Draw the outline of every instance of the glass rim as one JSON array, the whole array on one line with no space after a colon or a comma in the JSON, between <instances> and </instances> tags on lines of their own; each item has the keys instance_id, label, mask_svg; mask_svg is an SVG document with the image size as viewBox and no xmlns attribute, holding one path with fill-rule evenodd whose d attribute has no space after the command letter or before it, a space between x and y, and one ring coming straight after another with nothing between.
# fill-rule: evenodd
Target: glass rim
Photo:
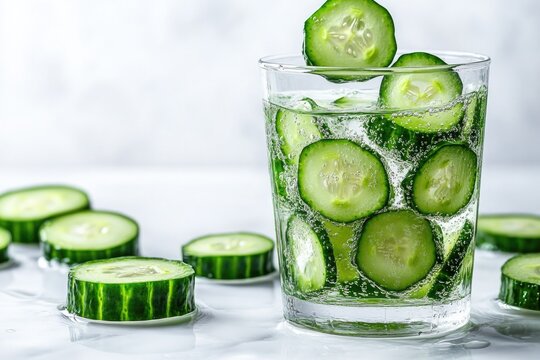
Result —
<instances>
[{"instance_id":1,"label":"glass rim","mask_svg":"<svg viewBox=\"0 0 540 360\"><path fill-rule=\"evenodd\" d=\"M426 52L444 58L450 57L458 59L458 61L444 65L435 65L416 67L363 67L341 66L317 66L305 64L303 55L293 54L271 55L260 58L258 62L260 67L265 70L287 73L310 73L323 74L342 73L361 75L383 75L401 73L425 73L449 70L468 70L488 67L491 61L490 57L486 55L471 52L449 51L427 50L416 50L414 51L402 50L396 53L398 56L402 54L414 52ZM300 60L301 64L294 63L293 59Z\"/></svg>"}]
</instances>

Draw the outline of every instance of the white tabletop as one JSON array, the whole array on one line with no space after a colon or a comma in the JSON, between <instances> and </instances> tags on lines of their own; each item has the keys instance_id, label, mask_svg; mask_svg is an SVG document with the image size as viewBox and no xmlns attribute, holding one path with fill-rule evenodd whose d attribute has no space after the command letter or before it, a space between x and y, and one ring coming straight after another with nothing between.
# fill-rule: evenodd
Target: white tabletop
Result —
<instances>
[{"instance_id":1,"label":"white tabletop","mask_svg":"<svg viewBox=\"0 0 540 360\"><path fill-rule=\"evenodd\" d=\"M494 302L499 286L500 266L507 256L478 251L474 271L472 323L467 328L439 338L398 340L368 339L325 335L297 328L284 323L281 314L280 292L277 280L246 286L229 286L197 281L196 300L201 312L192 322L170 326L140 327L112 326L76 323L64 318L56 308L65 301L66 274L61 272L40 268L37 263L40 251L35 247L18 245L10 249L16 264L0 271L0 359L164 359L171 358L194 359L280 359L331 359L431 358L504 359L511 356L517 359L538 358L540 351L540 315L527 315L502 311ZM122 211L136 218L141 224L141 247L143 255L178 258L180 245L195 236L211 232L247 230L273 235L273 225L269 181L265 171L242 169L230 170L97 169L93 170L4 171L0 177L0 190L31 184L53 182L72 183L90 191L95 208ZM515 211L540 212L540 168L488 168L483 175L481 208L484 212Z\"/></svg>"}]
</instances>

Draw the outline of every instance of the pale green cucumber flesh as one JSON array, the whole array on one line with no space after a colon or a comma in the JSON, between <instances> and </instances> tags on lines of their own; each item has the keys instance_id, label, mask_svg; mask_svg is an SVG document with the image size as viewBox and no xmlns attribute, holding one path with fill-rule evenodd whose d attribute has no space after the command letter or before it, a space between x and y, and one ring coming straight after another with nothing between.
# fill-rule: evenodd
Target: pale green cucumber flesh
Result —
<instances>
[{"instance_id":1,"label":"pale green cucumber flesh","mask_svg":"<svg viewBox=\"0 0 540 360\"><path fill-rule=\"evenodd\" d=\"M328 0L304 23L304 54L308 64L321 66L348 67L383 67L390 64L396 52L397 47L394 32L394 26L392 18L387 10L374 1L370 0Z\"/></svg>"},{"instance_id":2,"label":"pale green cucumber flesh","mask_svg":"<svg viewBox=\"0 0 540 360\"><path fill-rule=\"evenodd\" d=\"M335 260L337 276L337 282L343 283L358 280L359 274L357 267L354 265L353 260L355 255L356 243L357 240L355 234L356 232L354 227L350 225L337 224L326 220L323 223L333 250Z\"/></svg>"},{"instance_id":3,"label":"pale green cucumber flesh","mask_svg":"<svg viewBox=\"0 0 540 360\"><path fill-rule=\"evenodd\" d=\"M492 215L480 215L478 221L478 228L477 245L484 249L526 253L535 252L540 252L540 216L532 214L494 214Z\"/></svg>"},{"instance_id":4,"label":"pale green cucumber flesh","mask_svg":"<svg viewBox=\"0 0 540 360\"><path fill-rule=\"evenodd\" d=\"M273 256L274 242L265 236L253 233L224 233L220 234L208 235L193 240L186 244L182 248L182 256L184 261L194 267L196 275L213 279L233 280L234 279L246 279L265 275L274 271L273 262Z\"/></svg>"},{"instance_id":5,"label":"pale green cucumber flesh","mask_svg":"<svg viewBox=\"0 0 540 360\"><path fill-rule=\"evenodd\" d=\"M447 143L438 147L424 158L416 169L411 172L404 182L404 186L408 192L411 203L417 210L424 214L448 216L457 213L469 203L473 195L476 186L477 168L477 155L465 145L459 144Z\"/></svg>"},{"instance_id":6,"label":"pale green cucumber flesh","mask_svg":"<svg viewBox=\"0 0 540 360\"><path fill-rule=\"evenodd\" d=\"M393 211L376 215L366 221L362 230L358 246L356 262L360 270L369 278L382 287L388 290L400 291L405 290L426 277L435 264L438 256L434 233L431 225L428 221L408 210L402 211Z\"/></svg>"},{"instance_id":7,"label":"pale green cucumber flesh","mask_svg":"<svg viewBox=\"0 0 540 360\"><path fill-rule=\"evenodd\" d=\"M88 197L83 191L72 187L59 185L48 185L18 189L7 192L0 195L0 226L5 228L11 233L13 242L20 243L35 243L39 242L39 228L45 221L53 217L82 210L88 209L90 205Z\"/></svg>"},{"instance_id":8,"label":"pale green cucumber flesh","mask_svg":"<svg viewBox=\"0 0 540 360\"><path fill-rule=\"evenodd\" d=\"M315 122L315 118L308 114L296 112L291 110L279 109L276 114L276 131L279 137L281 150L286 160L290 164L297 164L300 153L305 146L317 140L321 139L322 135Z\"/></svg>"},{"instance_id":9,"label":"pale green cucumber flesh","mask_svg":"<svg viewBox=\"0 0 540 360\"><path fill-rule=\"evenodd\" d=\"M293 280L299 290L305 293L311 292L322 289L326 285L332 281L334 276L332 268L334 267L333 257L331 254L331 248L328 243L328 239L324 238L325 234L321 231L317 232L303 219L299 216L293 215L288 222L286 232L286 238L289 254L292 264L292 272Z\"/></svg>"},{"instance_id":10,"label":"pale green cucumber flesh","mask_svg":"<svg viewBox=\"0 0 540 360\"><path fill-rule=\"evenodd\" d=\"M125 256L138 255L138 239L139 229L137 223L132 219L121 214L112 212L87 210L53 218L40 227L40 233L41 245L44 256L47 260L53 260L68 264L74 264L94 260Z\"/></svg>"},{"instance_id":11,"label":"pale green cucumber flesh","mask_svg":"<svg viewBox=\"0 0 540 360\"><path fill-rule=\"evenodd\" d=\"M65 186L41 186L15 190L0 195L0 219L12 221L25 221L40 220L87 206L88 202L88 198L86 194L80 190Z\"/></svg>"},{"instance_id":12,"label":"pale green cucumber flesh","mask_svg":"<svg viewBox=\"0 0 540 360\"><path fill-rule=\"evenodd\" d=\"M438 133L452 130L461 121L463 110L462 102L455 102L461 95L463 88L462 82L458 74L450 69L422 73L396 74L388 75L383 78L380 90L380 102L383 107L394 110L400 110L405 109L410 112L412 108L416 114L394 113L388 117L393 122L409 130L426 133ZM446 62L432 54L418 52L402 55L392 67L445 66Z\"/></svg>"},{"instance_id":13,"label":"pale green cucumber flesh","mask_svg":"<svg viewBox=\"0 0 540 360\"><path fill-rule=\"evenodd\" d=\"M327 218L336 222L346 223L354 221L367 216L383 208L388 202L390 195L390 187L385 167L377 155L355 143L349 140L321 140L306 146L300 156L298 174L298 187L301 198L312 208Z\"/></svg>"}]
</instances>

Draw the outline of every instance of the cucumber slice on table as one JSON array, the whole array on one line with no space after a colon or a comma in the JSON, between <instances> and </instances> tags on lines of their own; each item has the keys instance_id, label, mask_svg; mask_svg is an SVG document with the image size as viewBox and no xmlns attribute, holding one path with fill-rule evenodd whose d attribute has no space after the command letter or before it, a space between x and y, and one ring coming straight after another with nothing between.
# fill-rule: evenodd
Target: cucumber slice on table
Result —
<instances>
[{"instance_id":1,"label":"cucumber slice on table","mask_svg":"<svg viewBox=\"0 0 540 360\"><path fill-rule=\"evenodd\" d=\"M320 224L317 224L318 231L314 230L306 221L297 215L293 215L289 220L287 225L286 236L287 246L290 252L289 255L292 261L292 275L297 289L306 293L322 289L325 286L335 281L335 262L332 252L332 248L326 234L321 228Z\"/></svg>"},{"instance_id":2,"label":"cucumber slice on table","mask_svg":"<svg viewBox=\"0 0 540 360\"><path fill-rule=\"evenodd\" d=\"M469 270L465 267L473 265L465 263L465 259L471 248L475 234L474 227L471 222L467 221L461 230L458 236L453 243L449 245L449 250L441 269L438 273L427 295L431 298L436 299L445 299L455 288L462 279L462 270Z\"/></svg>"},{"instance_id":3,"label":"cucumber slice on table","mask_svg":"<svg viewBox=\"0 0 540 360\"><path fill-rule=\"evenodd\" d=\"M476 185L477 171L477 155L465 145L458 143L443 143L425 157L418 167L408 174L403 183L410 204L423 214L447 216L455 214L465 207L471 200Z\"/></svg>"},{"instance_id":4,"label":"cucumber slice on table","mask_svg":"<svg viewBox=\"0 0 540 360\"><path fill-rule=\"evenodd\" d=\"M540 310L540 254L528 254L516 256L507 261L502 267L501 286L499 296L500 300L509 305L532 310Z\"/></svg>"},{"instance_id":5,"label":"cucumber slice on table","mask_svg":"<svg viewBox=\"0 0 540 360\"><path fill-rule=\"evenodd\" d=\"M221 234L209 235L197 238L182 246L182 251L183 261L193 266L197 276L200 276L213 279L245 279L266 275L274 271L273 260L274 241L264 236L252 233L226 233Z\"/></svg>"},{"instance_id":6,"label":"cucumber slice on table","mask_svg":"<svg viewBox=\"0 0 540 360\"><path fill-rule=\"evenodd\" d=\"M88 197L83 191L72 187L64 186L52 185L50 186L30 187L7 192L0 196L0 226L5 228L11 232L13 242L24 243L39 243L39 227L47 220L53 217L82 210L88 209L90 205Z\"/></svg>"},{"instance_id":7,"label":"cucumber slice on table","mask_svg":"<svg viewBox=\"0 0 540 360\"><path fill-rule=\"evenodd\" d=\"M315 122L315 118L308 114L299 113L283 109L279 109L276 115L276 130L279 137L280 138L281 150L287 162L294 165L298 164L298 158L303 148L307 145L322 138L322 135Z\"/></svg>"},{"instance_id":8,"label":"cucumber slice on table","mask_svg":"<svg viewBox=\"0 0 540 360\"><path fill-rule=\"evenodd\" d=\"M416 112L422 111L419 115L395 114L388 116L389 120L406 129L423 133L439 133L449 131L456 127L462 118L463 106L461 102L453 103L461 95L463 88L462 81L457 73L449 69L448 71L438 70L430 72L410 74L394 74L385 76L381 83L379 99L382 107L393 109L417 109ZM421 52L401 55L392 67L418 67L447 65L444 61L436 56Z\"/></svg>"},{"instance_id":9,"label":"cucumber slice on table","mask_svg":"<svg viewBox=\"0 0 540 360\"><path fill-rule=\"evenodd\" d=\"M2 228L0 228L0 263L3 263L9 260L8 251L9 246L11 241L11 234L6 230Z\"/></svg>"},{"instance_id":10,"label":"cucumber slice on table","mask_svg":"<svg viewBox=\"0 0 540 360\"><path fill-rule=\"evenodd\" d=\"M139 227L134 220L118 213L88 210L57 217L45 223L40 229L41 245L45 259L58 261L62 263L71 264L81 263L86 261L125 256L137 255Z\"/></svg>"},{"instance_id":11,"label":"cucumber slice on table","mask_svg":"<svg viewBox=\"0 0 540 360\"><path fill-rule=\"evenodd\" d=\"M499 214L497 215L485 215L479 216L478 223L477 245L481 248L491 250L497 250L509 252L519 252L523 253L534 252L540 252L540 216L529 214Z\"/></svg>"},{"instance_id":12,"label":"cucumber slice on table","mask_svg":"<svg viewBox=\"0 0 540 360\"><path fill-rule=\"evenodd\" d=\"M397 50L392 17L386 9L374 1L370 0L328 0L312 15L306 21L304 25L304 53L307 63L311 65L342 67L385 67L391 63Z\"/></svg>"},{"instance_id":13,"label":"cucumber slice on table","mask_svg":"<svg viewBox=\"0 0 540 360\"><path fill-rule=\"evenodd\" d=\"M359 269L369 278L384 289L396 291L405 290L426 277L434 266L440 257L436 242L440 240L440 229L435 228L429 221L408 210L388 212L376 215L365 222L359 241L356 260Z\"/></svg>"},{"instance_id":14,"label":"cucumber slice on table","mask_svg":"<svg viewBox=\"0 0 540 360\"><path fill-rule=\"evenodd\" d=\"M300 156L298 174L298 187L301 198L312 208L327 218L336 222L346 223L354 221L367 216L383 208L388 202L390 195L390 187L386 170L380 159L372 152L349 140L321 140L305 147Z\"/></svg>"},{"instance_id":15,"label":"cucumber slice on table","mask_svg":"<svg viewBox=\"0 0 540 360\"><path fill-rule=\"evenodd\" d=\"M159 319L179 316L187 314L195 310L194 297L194 271L192 267L180 261L167 260L156 258L132 257L121 257L112 259L91 261L76 266L71 269L68 276L68 286L67 309L70 313L89 319L112 321L137 321Z\"/></svg>"}]
</instances>

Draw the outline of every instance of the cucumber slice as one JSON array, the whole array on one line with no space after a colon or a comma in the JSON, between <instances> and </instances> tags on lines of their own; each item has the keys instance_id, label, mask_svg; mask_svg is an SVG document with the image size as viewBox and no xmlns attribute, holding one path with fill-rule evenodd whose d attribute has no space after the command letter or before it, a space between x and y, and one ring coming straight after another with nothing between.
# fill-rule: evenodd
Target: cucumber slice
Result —
<instances>
[{"instance_id":1,"label":"cucumber slice","mask_svg":"<svg viewBox=\"0 0 540 360\"><path fill-rule=\"evenodd\" d=\"M540 216L529 214L498 214L494 215L483 215L478 217L478 228L477 243L478 247L483 249L525 253L534 252L540 252Z\"/></svg>"},{"instance_id":2,"label":"cucumber slice","mask_svg":"<svg viewBox=\"0 0 540 360\"><path fill-rule=\"evenodd\" d=\"M296 288L302 292L307 293L319 290L335 281L335 263L332 252L332 249L326 234L322 230L317 232L304 220L299 215L293 215L288 221L286 233L287 244L290 254L289 254L292 264L292 271L291 271ZM318 229L322 229L320 224L316 224Z\"/></svg>"},{"instance_id":3,"label":"cucumber slice","mask_svg":"<svg viewBox=\"0 0 540 360\"><path fill-rule=\"evenodd\" d=\"M167 260L156 258L132 257L121 257L112 259L91 261L75 266L69 271L68 284L67 310L71 313L88 319L114 321L135 321L159 319L184 315L195 310L194 297L194 271L192 267L180 261Z\"/></svg>"},{"instance_id":4,"label":"cucumber slice","mask_svg":"<svg viewBox=\"0 0 540 360\"><path fill-rule=\"evenodd\" d=\"M461 94L464 86L458 74L452 70L444 71L439 71L411 74L394 74L385 76L382 81L380 91L380 102L383 107L393 109L412 109L416 111L424 109L420 115L405 115L397 114L390 115L389 119L398 125L412 131L427 133L437 133L449 131L456 127L462 118L463 106L461 102L453 103ZM446 65L444 61L436 56L421 52L401 55L392 67L416 67Z\"/></svg>"},{"instance_id":5,"label":"cucumber slice","mask_svg":"<svg viewBox=\"0 0 540 360\"><path fill-rule=\"evenodd\" d=\"M284 178L284 174L285 170L284 163L280 158L276 157L271 157L270 159L271 173L272 179L273 193L286 198L287 194L286 183Z\"/></svg>"},{"instance_id":6,"label":"cucumber slice","mask_svg":"<svg viewBox=\"0 0 540 360\"><path fill-rule=\"evenodd\" d=\"M479 146L483 138L484 129L487 106L487 89L483 86L481 89L474 93L469 97L464 115L462 134L462 140L468 142L473 146Z\"/></svg>"},{"instance_id":7,"label":"cucumber slice","mask_svg":"<svg viewBox=\"0 0 540 360\"><path fill-rule=\"evenodd\" d=\"M420 163L418 167L409 173L402 185L406 192L410 204L423 214L447 216L456 214L469 203L475 190L477 173L477 155L465 145L458 143L443 143L426 156Z\"/></svg>"},{"instance_id":8,"label":"cucumber slice","mask_svg":"<svg viewBox=\"0 0 540 360\"><path fill-rule=\"evenodd\" d=\"M315 122L315 118L312 116L307 114L297 113L289 110L279 109L276 115L276 130L280 139L281 149L288 163L294 165L298 164L298 158L303 148L307 145L322 138L322 135Z\"/></svg>"},{"instance_id":9,"label":"cucumber slice","mask_svg":"<svg viewBox=\"0 0 540 360\"><path fill-rule=\"evenodd\" d=\"M365 222L359 241L356 261L360 270L369 278L384 289L398 291L405 290L426 277L434 266L439 256L436 244L440 230L436 230L427 220L408 210L388 212L376 215Z\"/></svg>"},{"instance_id":10,"label":"cucumber slice","mask_svg":"<svg viewBox=\"0 0 540 360\"><path fill-rule=\"evenodd\" d=\"M349 140L321 140L305 147L300 156L298 174L298 187L301 198L312 208L327 218L336 222L346 223L354 221L367 216L383 208L388 202L390 195L390 187L386 170L379 157L370 151Z\"/></svg>"},{"instance_id":11,"label":"cucumber slice","mask_svg":"<svg viewBox=\"0 0 540 360\"><path fill-rule=\"evenodd\" d=\"M451 246L448 254L445 258L445 260L441 269L438 273L433 284L430 289L429 293L427 294L429 298L440 300L447 299L449 295L463 279L462 276L462 270L466 264L464 260L466 256L471 248L475 234L475 230L473 225L471 222L467 221L460 232L457 238Z\"/></svg>"},{"instance_id":12,"label":"cucumber slice","mask_svg":"<svg viewBox=\"0 0 540 360\"><path fill-rule=\"evenodd\" d=\"M48 260L53 260L70 265L94 260L125 256L138 255L138 241L139 227L133 219L117 213L102 211L95 211L89 210L57 217L48 221L40 229L41 245L44 257Z\"/></svg>"},{"instance_id":13,"label":"cucumber slice","mask_svg":"<svg viewBox=\"0 0 540 360\"><path fill-rule=\"evenodd\" d=\"M308 64L322 66L345 67L387 67L392 61L397 49L394 31L394 24L391 16L387 10L374 1L370 0L328 0L312 15L306 21L304 25L304 55Z\"/></svg>"},{"instance_id":14,"label":"cucumber slice","mask_svg":"<svg viewBox=\"0 0 540 360\"><path fill-rule=\"evenodd\" d=\"M369 118L365 125L367 135L369 139L398 158L405 161L413 161L426 152L426 150L443 141L449 141L458 140L461 134L458 128L451 131L440 133L425 133L409 130L399 125L383 116L374 116Z\"/></svg>"},{"instance_id":15,"label":"cucumber slice","mask_svg":"<svg viewBox=\"0 0 540 360\"><path fill-rule=\"evenodd\" d=\"M0 226L6 228L12 235L13 242L20 243L39 243L39 227L47 220L53 217L82 210L88 209L90 205L88 197L83 191L72 187L55 185L24 188L7 192L0 196Z\"/></svg>"},{"instance_id":16,"label":"cucumber slice","mask_svg":"<svg viewBox=\"0 0 540 360\"><path fill-rule=\"evenodd\" d=\"M500 300L509 305L532 310L540 310L540 254L528 254L516 256L507 261L502 267L501 286L499 296Z\"/></svg>"},{"instance_id":17,"label":"cucumber slice","mask_svg":"<svg viewBox=\"0 0 540 360\"><path fill-rule=\"evenodd\" d=\"M3 263L8 261L9 260L8 251L9 246L11 242L11 234L6 230L2 228L0 228L0 263Z\"/></svg>"},{"instance_id":18,"label":"cucumber slice","mask_svg":"<svg viewBox=\"0 0 540 360\"><path fill-rule=\"evenodd\" d=\"M343 283L353 281L359 279L359 272L353 261L356 251L356 242L357 240L355 228L351 225L338 224L325 220L323 224L325 228L331 244L336 265L337 277L337 282Z\"/></svg>"},{"instance_id":19,"label":"cucumber slice","mask_svg":"<svg viewBox=\"0 0 540 360\"><path fill-rule=\"evenodd\" d=\"M274 271L273 260L274 241L262 235L251 233L224 233L204 236L195 239L182 246L182 251L183 261L193 266L197 276L213 279L246 279L266 275Z\"/></svg>"}]
</instances>

